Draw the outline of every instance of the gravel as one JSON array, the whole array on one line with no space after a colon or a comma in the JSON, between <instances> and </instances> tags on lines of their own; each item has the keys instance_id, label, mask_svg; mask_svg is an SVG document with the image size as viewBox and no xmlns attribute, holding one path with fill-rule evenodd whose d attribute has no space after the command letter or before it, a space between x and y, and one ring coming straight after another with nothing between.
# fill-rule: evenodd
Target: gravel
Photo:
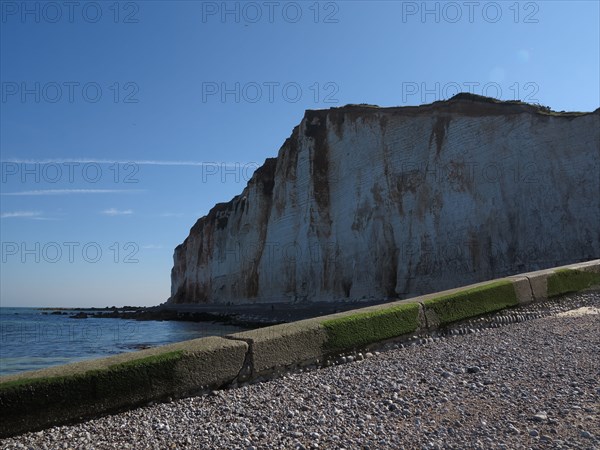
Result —
<instances>
[{"instance_id":1,"label":"gravel","mask_svg":"<svg viewBox=\"0 0 600 450\"><path fill-rule=\"evenodd\" d=\"M70 426L57 427L0 441L0 448L67 449L157 449L213 448L242 449L370 449L393 448L426 449L518 449L545 448L600 449L600 314L590 314L555 314L581 306L600 308L600 292L571 295L568 302L549 302L516 309L465 324L432 336L415 336L414 341L381 352L370 349L369 353L345 355L346 364L334 364L329 367L284 375L278 379L161 404L156 404Z\"/></svg>"}]
</instances>

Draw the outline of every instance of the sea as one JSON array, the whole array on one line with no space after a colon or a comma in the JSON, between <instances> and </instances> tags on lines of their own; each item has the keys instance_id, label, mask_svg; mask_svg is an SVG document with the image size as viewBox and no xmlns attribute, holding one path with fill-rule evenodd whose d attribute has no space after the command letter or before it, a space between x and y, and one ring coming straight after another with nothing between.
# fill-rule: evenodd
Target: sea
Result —
<instances>
[{"instance_id":1,"label":"sea","mask_svg":"<svg viewBox=\"0 0 600 450\"><path fill-rule=\"evenodd\" d=\"M99 318L73 319L70 313L93 312L85 309L62 311L67 314L52 314L53 311L34 308L18 308L0 307L0 376L7 375L90 359L103 357L176 342L209 336L218 336L245 330L244 328L212 322L158 321L141 321L113 318Z\"/></svg>"}]
</instances>

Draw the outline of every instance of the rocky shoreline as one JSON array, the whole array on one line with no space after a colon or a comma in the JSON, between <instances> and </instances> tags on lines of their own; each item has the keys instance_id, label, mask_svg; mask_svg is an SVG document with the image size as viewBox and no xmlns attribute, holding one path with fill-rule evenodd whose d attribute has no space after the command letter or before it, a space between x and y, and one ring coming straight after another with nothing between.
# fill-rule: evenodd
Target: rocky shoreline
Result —
<instances>
[{"instance_id":1,"label":"rocky shoreline","mask_svg":"<svg viewBox=\"0 0 600 450\"><path fill-rule=\"evenodd\" d=\"M62 315L67 316L72 319L87 319L91 318L102 319L120 319L144 321L178 321L201 322L216 322L231 325L242 326L248 328L266 326L281 323L281 322L264 319L255 320L235 314L231 314L203 311L180 311L158 307L134 307L126 308L108 307L106 308L44 308L45 312L42 314L53 315Z\"/></svg>"},{"instance_id":2,"label":"rocky shoreline","mask_svg":"<svg viewBox=\"0 0 600 450\"><path fill-rule=\"evenodd\" d=\"M42 308L44 314L57 315L65 315L73 319L102 318L113 318L144 321L148 320L169 321L215 322L247 328L257 328L296 321L355 309L385 303L385 301L367 301L355 302L317 302L287 303L263 303L243 305L204 305L190 304L170 305L166 304L150 307L137 307L133 306L96 308Z\"/></svg>"}]
</instances>

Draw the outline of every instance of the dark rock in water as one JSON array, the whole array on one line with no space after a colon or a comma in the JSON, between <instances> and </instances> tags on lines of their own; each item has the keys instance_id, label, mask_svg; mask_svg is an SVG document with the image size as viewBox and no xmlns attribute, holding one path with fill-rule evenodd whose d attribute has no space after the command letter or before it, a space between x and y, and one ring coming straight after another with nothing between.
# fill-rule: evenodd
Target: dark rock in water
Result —
<instances>
[{"instance_id":1,"label":"dark rock in water","mask_svg":"<svg viewBox=\"0 0 600 450\"><path fill-rule=\"evenodd\" d=\"M125 348L137 350L141 350L150 348L154 347L152 345L140 343L136 343L134 344L130 344L122 346Z\"/></svg>"},{"instance_id":2,"label":"dark rock in water","mask_svg":"<svg viewBox=\"0 0 600 450\"><path fill-rule=\"evenodd\" d=\"M277 158L269 158L253 175L243 192L228 202L217 204L191 228L189 236L175 250L170 305L199 304L301 303L404 298L509 275L598 258L600 254L600 203L596 200L600 191L600 108L592 113L557 113L547 108L516 101L504 102L463 92L449 100L420 106L382 108L362 105L308 111L278 152Z\"/></svg>"},{"instance_id":3,"label":"dark rock in water","mask_svg":"<svg viewBox=\"0 0 600 450\"><path fill-rule=\"evenodd\" d=\"M77 319L87 319L89 315L83 312L79 312L79 313L71 315L70 318Z\"/></svg>"}]
</instances>

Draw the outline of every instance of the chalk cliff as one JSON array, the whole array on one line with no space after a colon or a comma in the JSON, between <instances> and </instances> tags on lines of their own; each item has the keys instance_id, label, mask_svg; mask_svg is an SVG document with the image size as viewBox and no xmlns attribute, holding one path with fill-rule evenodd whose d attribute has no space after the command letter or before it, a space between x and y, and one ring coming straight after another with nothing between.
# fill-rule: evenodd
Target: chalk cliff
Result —
<instances>
[{"instance_id":1,"label":"chalk cliff","mask_svg":"<svg viewBox=\"0 0 600 450\"><path fill-rule=\"evenodd\" d=\"M366 105L353 105L325 110L309 110L273 159L269 158L254 174L242 193L228 202L217 204L191 228L189 236L175 249L170 304L320 301L403 298L512 274L600 257L600 108L592 113L558 113L545 108L518 102L502 102L469 94L459 94L451 99L422 106L382 108Z\"/></svg>"}]
</instances>

